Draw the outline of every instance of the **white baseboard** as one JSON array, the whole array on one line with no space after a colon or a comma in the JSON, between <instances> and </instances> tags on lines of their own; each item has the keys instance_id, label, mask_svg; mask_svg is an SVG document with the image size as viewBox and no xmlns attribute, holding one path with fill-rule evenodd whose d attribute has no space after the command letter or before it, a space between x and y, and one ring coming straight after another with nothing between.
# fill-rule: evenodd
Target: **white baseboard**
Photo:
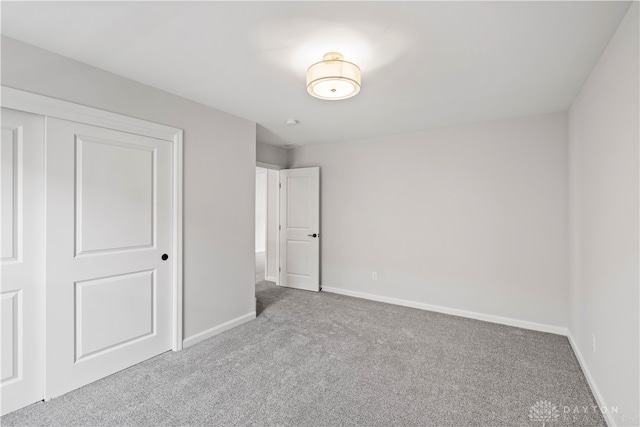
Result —
<instances>
[{"instance_id":1,"label":"white baseboard","mask_svg":"<svg viewBox=\"0 0 640 427\"><path fill-rule=\"evenodd\" d=\"M265 276L265 279L266 281L277 282L277 277L275 276Z\"/></svg>"},{"instance_id":2,"label":"white baseboard","mask_svg":"<svg viewBox=\"0 0 640 427\"><path fill-rule=\"evenodd\" d=\"M526 329L563 335L567 336L567 328L563 327L538 323L510 318L486 314L447 307L399 299L361 292L346 290L338 288L322 286L322 291L387 303L413 308L436 312L457 316L522 328Z\"/></svg>"},{"instance_id":3,"label":"white baseboard","mask_svg":"<svg viewBox=\"0 0 640 427\"><path fill-rule=\"evenodd\" d=\"M570 331L568 331L567 336L570 344L589 385L596 400L597 405L601 408L609 408L598 388L595 381L577 344ZM614 427L617 425L610 411L602 414L609 427Z\"/></svg>"},{"instance_id":4,"label":"white baseboard","mask_svg":"<svg viewBox=\"0 0 640 427\"><path fill-rule=\"evenodd\" d=\"M214 336L238 326L256 318L256 312L254 311L247 314L231 320L222 324L199 333L194 335L187 338L183 341L183 348L189 347Z\"/></svg>"}]
</instances>

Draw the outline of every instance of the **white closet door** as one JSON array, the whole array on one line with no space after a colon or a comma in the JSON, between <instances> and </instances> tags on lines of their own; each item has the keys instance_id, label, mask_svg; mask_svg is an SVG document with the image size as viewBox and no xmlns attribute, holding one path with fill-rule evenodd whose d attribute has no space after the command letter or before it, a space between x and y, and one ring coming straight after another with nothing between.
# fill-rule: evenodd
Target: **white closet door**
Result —
<instances>
[{"instance_id":1,"label":"white closet door","mask_svg":"<svg viewBox=\"0 0 640 427\"><path fill-rule=\"evenodd\" d=\"M172 258L171 223L172 167L170 142L125 132L57 119L49 118L47 125L47 239L46 350L47 354L46 397L55 397L171 349Z\"/></svg>"},{"instance_id":2,"label":"white closet door","mask_svg":"<svg viewBox=\"0 0 640 427\"><path fill-rule=\"evenodd\" d=\"M2 108L2 127L0 153L0 197L1 248L0 301L1 325L0 329L1 363L0 398L2 415L43 399L43 312L44 250L43 246L44 204L44 117L23 112Z\"/></svg>"},{"instance_id":3,"label":"white closet door","mask_svg":"<svg viewBox=\"0 0 640 427\"><path fill-rule=\"evenodd\" d=\"M320 288L319 279L319 208L320 204L319 183L319 167L311 167L286 170L280 170L280 177L281 188L280 197L280 257L281 269L279 286L295 288L319 292Z\"/></svg>"}]
</instances>

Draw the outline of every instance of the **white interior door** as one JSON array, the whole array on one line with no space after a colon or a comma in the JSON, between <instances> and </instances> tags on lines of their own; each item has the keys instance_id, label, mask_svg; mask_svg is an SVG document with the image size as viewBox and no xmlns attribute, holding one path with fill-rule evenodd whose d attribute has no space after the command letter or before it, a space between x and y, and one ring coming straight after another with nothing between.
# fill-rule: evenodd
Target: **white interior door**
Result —
<instances>
[{"instance_id":1,"label":"white interior door","mask_svg":"<svg viewBox=\"0 0 640 427\"><path fill-rule=\"evenodd\" d=\"M281 266L280 279L280 286L315 291L320 291L319 270L319 243L320 239L319 220L319 167L280 170L280 261Z\"/></svg>"},{"instance_id":2,"label":"white interior door","mask_svg":"<svg viewBox=\"0 0 640 427\"><path fill-rule=\"evenodd\" d=\"M172 323L172 288L171 284L172 256L171 179L172 167L170 142L111 129L57 119L49 117L47 125L46 219L47 233L46 351L47 361L45 395L55 397L171 349Z\"/></svg>"},{"instance_id":3,"label":"white interior door","mask_svg":"<svg viewBox=\"0 0 640 427\"><path fill-rule=\"evenodd\" d=\"M43 245L44 215L44 117L23 112L2 108L2 127L0 153L0 222L1 260L0 287L1 313L0 346L1 376L0 387L2 415L43 399L43 338L44 250Z\"/></svg>"}]
</instances>

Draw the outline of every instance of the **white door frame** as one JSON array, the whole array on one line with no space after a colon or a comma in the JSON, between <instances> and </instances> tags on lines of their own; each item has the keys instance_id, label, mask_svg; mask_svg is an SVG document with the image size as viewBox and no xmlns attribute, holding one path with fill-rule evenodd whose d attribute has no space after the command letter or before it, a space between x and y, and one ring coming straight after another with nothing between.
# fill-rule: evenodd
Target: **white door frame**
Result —
<instances>
[{"instance_id":1,"label":"white door frame","mask_svg":"<svg viewBox=\"0 0 640 427\"><path fill-rule=\"evenodd\" d=\"M260 167L266 169L276 170L278 171L284 168L278 165L271 164L257 161L256 163L256 167Z\"/></svg>"},{"instance_id":2,"label":"white door frame","mask_svg":"<svg viewBox=\"0 0 640 427\"><path fill-rule=\"evenodd\" d=\"M278 225L278 229L276 233L276 246L275 253L276 267L278 271L276 273L276 280L275 282L276 286L280 286L280 233L279 229L280 219L280 193L279 188L275 195L276 211L275 215L277 220ZM256 163L256 167L259 167L272 170L279 171L286 168L281 166L257 161ZM268 245L265 245L265 281L266 279L266 264L268 257ZM268 195L268 177L267 180L267 206L269 202ZM278 185L280 188L279 178L278 180ZM268 222L268 213L267 215L267 224Z\"/></svg>"},{"instance_id":3,"label":"white door frame","mask_svg":"<svg viewBox=\"0 0 640 427\"><path fill-rule=\"evenodd\" d=\"M256 185L258 175L265 175L264 182L264 192L265 190L264 199L264 223L263 225L265 233L264 234L265 262L265 279L266 281L267 264L266 266L267 258L267 251L268 247L267 243L268 231L268 178L267 171L259 171L260 166L256 166ZM257 184L255 191L257 196L258 189ZM257 212L257 206L256 208L256 214Z\"/></svg>"},{"instance_id":4,"label":"white door frame","mask_svg":"<svg viewBox=\"0 0 640 427\"><path fill-rule=\"evenodd\" d=\"M182 350L183 346L183 313L182 306L183 296L182 277L183 253L183 130L110 112L32 93L0 85L1 93L1 107L18 110L45 116L45 130L47 117L52 117L72 121L139 134L171 142L172 146L172 249L174 254L173 261L172 294L172 351ZM48 144L45 139L45 151Z\"/></svg>"}]
</instances>

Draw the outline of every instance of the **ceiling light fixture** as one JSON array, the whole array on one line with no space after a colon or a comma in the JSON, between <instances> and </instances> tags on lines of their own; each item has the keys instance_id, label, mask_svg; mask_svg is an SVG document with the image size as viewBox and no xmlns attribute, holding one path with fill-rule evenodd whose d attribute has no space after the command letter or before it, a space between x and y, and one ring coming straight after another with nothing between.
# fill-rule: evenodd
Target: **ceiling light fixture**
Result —
<instances>
[{"instance_id":1,"label":"ceiling light fixture","mask_svg":"<svg viewBox=\"0 0 640 427\"><path fill-rule=\"evenodd\" d=\"M307 89L309 94L320 99L331 100L339 100L349 98L355 95L360 91L361 83L361 70L357 65L343 60L343 55L338 52L328 52L323 57L323 61L314 64L309 67L307 71Z\"/></svg>"}]
</instances>

